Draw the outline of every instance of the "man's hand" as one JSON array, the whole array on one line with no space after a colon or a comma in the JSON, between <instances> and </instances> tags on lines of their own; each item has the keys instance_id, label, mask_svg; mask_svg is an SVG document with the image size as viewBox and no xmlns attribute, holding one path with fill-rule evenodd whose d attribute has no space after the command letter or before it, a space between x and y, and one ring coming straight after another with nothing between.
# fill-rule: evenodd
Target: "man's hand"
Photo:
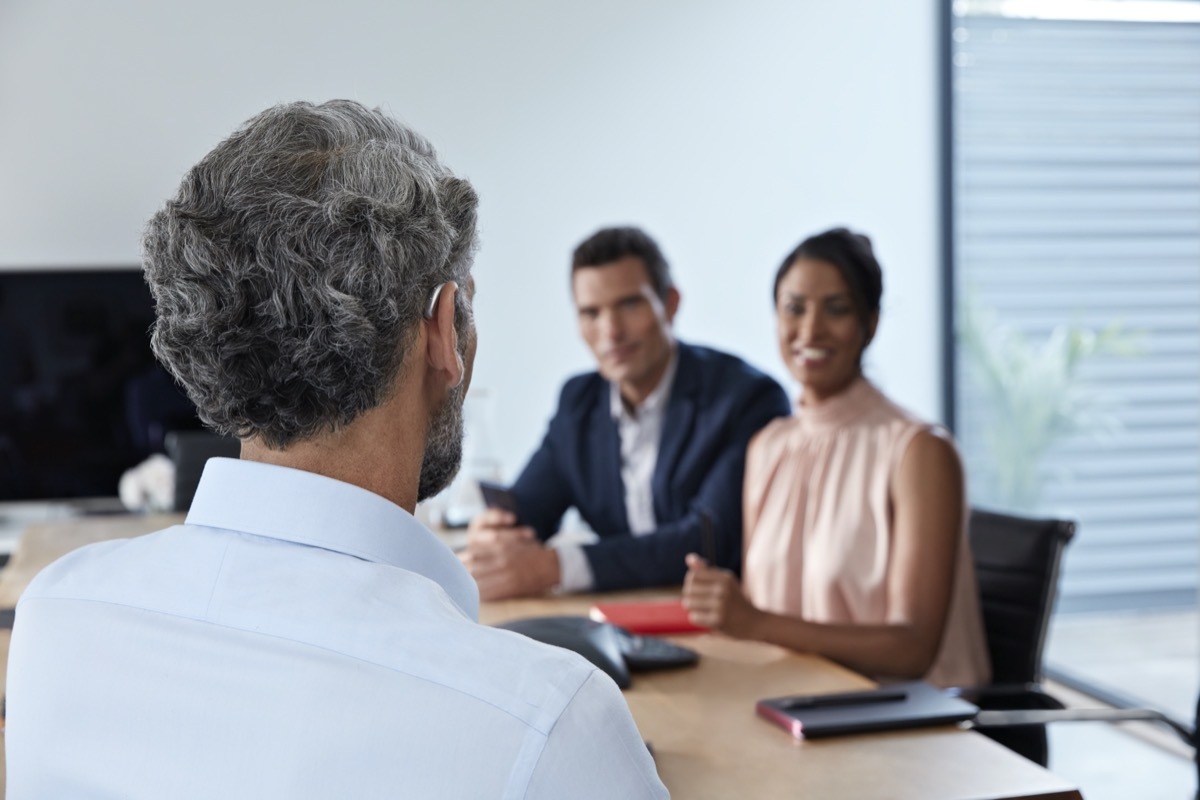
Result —
<instances>
[{"instance_id":1,"label":"man's hand","mask_svg":"<svg viewBox=\"0 0 1200 800\"><path fill-rule=\"evenodd\" d=\"M522 542L536 542L537 538L533 529L527 526L516 526L516 516L510 512L499 508L489 508L472 518L468 526L467 549L478 546Z\"/></svg>"},{"instance_id":2,"label":"man's hand","mask_svg":"<svg viewBox=\"0 0 1200 800\"><path fill-rule=\"evenodd\" d=\"M542 594L560 583L561 574L557 553L540 542L532 529L526 526L517 527L515 517L509 512L498 509L489 509L472 519L468 532L467 547L458 557L478 583L481 600L486 601Z\"/></svg>"},{"instance_id":3,"label":"man's hand","mask_svg":"<svg viewBox=\"0 0 1200 800\"><path fill-rule=\"evenodd\" d=\"M753 629L761 612L746 599L735 576L728 570L712 567L699 555L692 553L685 558L688 570L683 587L683 605L689 612L690 620L695 624L714 629L739 638L753 638Z\"/></svg>"}]
</instances>

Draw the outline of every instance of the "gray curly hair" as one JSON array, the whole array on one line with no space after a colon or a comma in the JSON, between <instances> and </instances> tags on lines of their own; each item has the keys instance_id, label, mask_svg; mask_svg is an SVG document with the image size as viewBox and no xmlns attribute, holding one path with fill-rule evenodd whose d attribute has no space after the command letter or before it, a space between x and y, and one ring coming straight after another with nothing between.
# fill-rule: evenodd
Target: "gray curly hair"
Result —
<instances>
[{"instance_id":1,"label":"gray curly hair","mask_svg":"<svg viewBox=\"0 0 1200 800\"><path fill-rule=\"evenodd\" d=\"M148 221L143 240L144 272L157 308L151 343L155 354L183 386L203 421L215 430L242 438L256 437L275 449L341 427L388 398L434 287L452 279L465 288L475 248L477 195L469 183L447 171L426 139L386 114L345 99L317 105L301 102L272 107L252 118L187 172L177 194ZM461 343L472 313L466 291L459 291L455 317Z\"/></svg>"}]
</instances>

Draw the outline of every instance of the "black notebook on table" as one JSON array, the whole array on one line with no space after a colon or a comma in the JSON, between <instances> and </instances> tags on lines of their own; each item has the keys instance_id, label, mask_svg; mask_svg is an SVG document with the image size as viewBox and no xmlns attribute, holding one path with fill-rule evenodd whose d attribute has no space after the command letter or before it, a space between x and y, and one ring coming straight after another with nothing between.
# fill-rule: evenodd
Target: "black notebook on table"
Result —
<instances>
[{"instance_id":1,"label":"black notebook on table","mask_svg":"<svg viewBox=\"0 0 1200 800\"><path fill-rule=\"evenodd\" d=\"M843 734L889 730L957 723L973 718L979 710L976 706L960 698L947 695L941 690L923 681L911 681L881 687L873 690L825 695L796 695L760 700L755 707L759 715L791 732L797 738L816 738Z\"/></svg>"}]
</instances>

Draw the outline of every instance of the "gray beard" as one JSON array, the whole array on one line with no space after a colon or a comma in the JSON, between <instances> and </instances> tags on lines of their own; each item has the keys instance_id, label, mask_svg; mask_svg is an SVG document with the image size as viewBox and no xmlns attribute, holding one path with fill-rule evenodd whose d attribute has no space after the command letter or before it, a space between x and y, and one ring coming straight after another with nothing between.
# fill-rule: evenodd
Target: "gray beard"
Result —
<instances>
[{"instance_id":1,"label":"gray beard","mask_svg":"<svg viewBox=\"0 0 1200 800\"><path fill-rule=\"evenodd\" d=\"M426 445L421 466L418 487L418 503L439 493L449 485L459 470L462 461L464 428L463 419L463 406L465 395L462 383L451 391L444 403L433 416L426 439Z\"/></svg>"}]
</instances>

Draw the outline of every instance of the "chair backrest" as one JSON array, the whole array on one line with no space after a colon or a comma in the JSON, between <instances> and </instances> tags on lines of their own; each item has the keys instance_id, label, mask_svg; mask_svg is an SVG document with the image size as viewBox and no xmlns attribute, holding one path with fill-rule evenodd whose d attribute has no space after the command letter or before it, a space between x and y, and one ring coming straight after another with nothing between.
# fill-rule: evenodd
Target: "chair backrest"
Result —
<instances>
[{"instance_id":1,"label":"chair backrest","mask_svg":"<svg viewBox=\"0 0 1200 800\"><path fill-rule=\"evenodd\" d=\"M997 684L1036 683L1041 681L1043 648L1057 590L1059 568L1063 549L1075 534L1074 522L1054 519L1032 519L977 509L971 509L968 530L978 580L986 639L992 662L993 682Z\"/></svg>"},{"instance_id":2,"label":"chair backrest","mask_svg":"<svg viewBox=\"0 0 1200 800\"><path fill-rule=\"evenodd\" d=\"M240 442L236 438L224 436L208 431L172 431L165 436L165 449L175 465L175 476L173 510L177 512L185 512L189 509L207 460L212 457L238 458L240 453Z\"/></svg>"}]
</instances>

